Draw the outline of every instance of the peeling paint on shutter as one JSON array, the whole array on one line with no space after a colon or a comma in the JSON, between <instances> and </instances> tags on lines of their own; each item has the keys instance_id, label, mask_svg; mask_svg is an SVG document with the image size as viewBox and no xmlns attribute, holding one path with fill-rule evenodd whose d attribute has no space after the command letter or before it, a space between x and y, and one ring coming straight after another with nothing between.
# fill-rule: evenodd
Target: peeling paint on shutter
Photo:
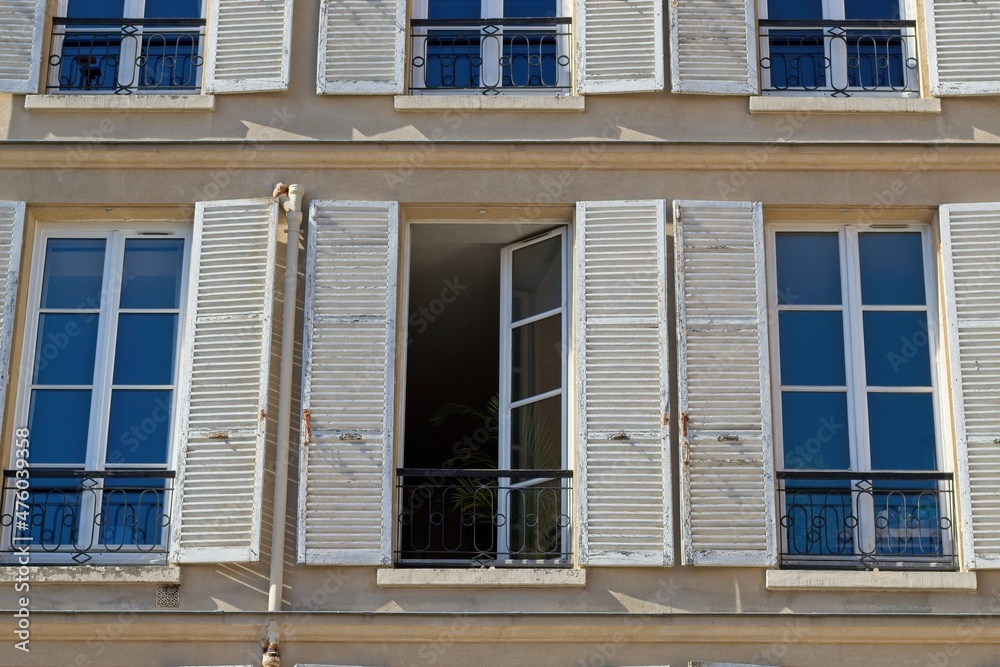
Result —
<instances>
[{"instance_id":1,"label":"peeling paint on shutter","mask_svg":"<svg viewBox=\"0 0 1000 667\"><path fill-rule=\"evenodd\" d=\"M970 569L1000 569L1000 505L997 501L997 482L1000 477L1000 236L1000 203L944 205L941 209L942 262L948 314L948 333L958 466L958 491L961 510L963 550L966 567Z\"/></svg>"},{"instance_id":2,"label":"peeling paint on shutter","mask_svg":"<svg viewBox=\"0 0 1000 667\"><path fill-rule=\"evenodd\" d=\"M317 94L402 94L404 87L406 0L323 0L320 9L320 21Z\"/></svg>"},{"instance_id":3,"label":"peeling paint on shutter","mask_svg":"<svg viewBox=\"0 0 1000 667\"><path fill-rule=\"evenodd\" d=\"M677 201L674 231L677 276L678 370L682 454L681 475L683 563L696 565L767 566L777 562L766 308L763 229L761 205L743 202Z\"/></svg>"},{"instance_id":4,"label":"peeling paint on shutter","mask_svg":"<svg viewBox=\"0 0 1000 667\"><path fill-rule=\"evenodd\" d=\"M19 282L19 271L21 251L23 239L23 229L25 206L24 202L0 201L0 274L5 280L0 286L0 425L3 425L3 412L9 378L9 368L17 290Z\"/></svg>"},{"instance_id":5,"label":"peeling paint on shutter","mask_svg":"<svg viewBox=\"0 0 1000 667\"><path fill-rule=\"evenodd\" d=\"M931 0L927 13L927 24L931 90L933 95L992 95L1000 93L1000 41L992 37L1000 34L1000 0Z\"/></svg>"},{"instance_id":6,"label":"peeling paint on shutter","mask_svg":"<svg viewBox=\"0 0 1000 667\"><path fill-rule=\"evenodd\" d=\"M38 86L41 57L42 32L45 16L46 0L1 0L0 5L0 92L32 94L38 92Z\"/></svg>"},{"instance_id":7,"label":"peeling paint on shutter","mask_svg":"<svg viewBox=\"0 0 1000 667\"><path fill-rule=\"evenodd\" d=\"M575 256L578 419L579 496L581 520L581 563L589 565L672 565L673 558L669 451L667 445L668 375L665 283L666 261L665 201L580 202L577 206Z\"/></svg>"},{"instance_id":8,"label":"peeling paint on shutter","mask_svg":"<svg viewBox=\"0 0 1000 667\"><path fill-rule=\"evenodd\" d=\"M670 22L671 78L673 92L744 95L756 94L758 90L757 59L754 0L673 0L670 4Z\"/></svg>"},{"instance_id":9,"label":"peeling paint on shutter","mask_svg":"<svg viewBox=\"0 0 1000 667\"><path fill-rule=\"evenodd\" d=\"M260 532L273 295L278 207L272 198L198 203L196 210L182 367L181 424L182 443L174 508L175 525L171 553L175 562L250 562L258 560Z\"/></svg>"},{"instance_id":10,"label":"peeling paint on shutter","mask_svg":"<svg viewBox=\"0 0 1000 667\"><path fill-rule=\"evenodd\" d=\"M588 94L658 91L664 88L664 62L662 24L662 0L577 0L577 19L574 26L577 32L577 66L578 92Z\"/></svg>"},{"instance_id":11,"label":"peeling paint on shutter","mask_svg":"<svg viewBox=\"0 0 1000 667\"><path fill-rule=\"evenodd\" d=\"M289 78L293 0L212 0L209 18L207 58L206 91L210 93L235 93L288 90Z\"/></svg>"},{"instance_id":12,"label":"peeling paint on shutter","mask_svg":"<svg viewBox=\"0 0 1000 667\"><path fill-rule=\"evenodd\" d=\"M300 454L298 561L311 564L384 565L390 562L396 291L398 244L398 205L393 202L317 201L311 208L305 304L305 332L303 374L303 443Z\"/></svg>"}]
</instances>

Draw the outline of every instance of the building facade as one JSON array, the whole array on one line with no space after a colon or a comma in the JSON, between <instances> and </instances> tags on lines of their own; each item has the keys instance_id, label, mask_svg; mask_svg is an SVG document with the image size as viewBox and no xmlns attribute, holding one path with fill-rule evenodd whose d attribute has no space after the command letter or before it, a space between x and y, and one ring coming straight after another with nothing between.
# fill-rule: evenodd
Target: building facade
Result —
<instances>
[{"instance_id":1,"label":"building facade","mask_svg":"<svg viewBox=\"0 0 1000 667\"><path fill-rule=\"evenodd\" d=\"M995 665L1000 629L1000 240L1000 2L992 0L630 0L337 0L0 0L0 270L0 395L4 483L0 546L0 665L256 666L269 642L285 666L676 665L788 667Z\"/></svg>"}]
</instances>

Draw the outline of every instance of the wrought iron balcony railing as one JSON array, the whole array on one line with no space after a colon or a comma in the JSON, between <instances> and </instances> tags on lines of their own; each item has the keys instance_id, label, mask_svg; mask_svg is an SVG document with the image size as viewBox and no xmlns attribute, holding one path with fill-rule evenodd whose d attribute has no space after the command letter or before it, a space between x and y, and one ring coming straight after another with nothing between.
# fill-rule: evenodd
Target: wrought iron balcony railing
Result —
<instances>
[{"instance_id":1,"label":"wrought iron balcony railing","mask_svg":"<svg viewBox=\"0 0 1000 667\"><path fill-rule=\"evenodd\" d=\"M49 59L49 75L47 89L52 92L102 92L119 94L148 93L193 93L201 91L205 19L108 19L54 18Z\"/></svg>"},{"instance_id":2,"label":"wrought iron balcony railing","mask_svg":"<svg viewBox=\"0 0 1000 667\"><path fill-rule=\"evenodd\" d=\"M174 471L132 469L93 471L47 468L31 468L27 479L18 479L15 471L5 470L3 486L4 512L0 520L3 532L1 544L4 553L20 552L26 545L33 559L51 564L66 564L109 561L116 555L146 563L165 563L170 525L170 495L173 487Z\"/></svg>"},{"instance_id":3,"label":"wrought iron balcony railing","mask_svg":"<svg viewBox=\"0 0 1000 667\"><path fill-rule=\"evenodd\" d=\"M571 543L572 472L561 470L475 470L401 469L396 472L399 504L396 562L403 565L496 566L570 566L572 558Z\"/></svg>"},{"instance_id":4,"label":"wrought iron balcony railing","mask_svg":"<svg viewBox=\"0 0 1000 667\"><path fill-rule=\"evenodd\" d=\"M777 473L779 487L782 566L790 568L891 569L957 569L953 477L951 473L919 472L782 471Z\"/></svg>"},{"instance_id":5,"label":"wrought iron balcony railing","mask_svg":"<svg viewBox=\"0 0 1000 667\"><path fill-rule=\"evenodd\" d=\"M537 18L471 19L411 19L411 92L475 92L487 95L510 93L543 92L568 93L571 89L571 69L572 19L568 17L541 17Z\"/></svg>"},{"instance_id":6,"label":"wrought iron balcony railing","mask_svg":"<svg viewBox=\"0 0 1000 667\"><path fill-rule=\"evenodd\" d=\"M847 97L858 94L889 93L896 94L919 92L919 55L917 50L916 25L914 21L889 20L879 21L845 20L760 20L759 25L761 78L763 91L808 91L826 93L835 97Z\"/></svg>"}]
</instances>

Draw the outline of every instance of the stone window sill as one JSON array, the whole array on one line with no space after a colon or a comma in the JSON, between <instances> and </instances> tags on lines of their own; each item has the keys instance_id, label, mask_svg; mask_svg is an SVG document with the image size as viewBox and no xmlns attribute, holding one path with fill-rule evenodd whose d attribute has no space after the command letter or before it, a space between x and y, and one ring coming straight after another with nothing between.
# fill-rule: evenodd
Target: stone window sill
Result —
<instances>
[{"instance_id":1,"label":"stone window sill","mask_svg":"<svg viewBox=\"0 0 1000 667\"><path fill-rule=\"evenodd\" d=\"M788 96L751 96L749 104L750 114L765 113L895 113L941 114L941 100L937 98L869 97L834 98L830 97Z\"/></svg>"},{"instance_id":2,"label":"stone window sill","mask_svg":"<svg viewBox=\"0 0 1000 667\"><path fill-rule=\"evenodd\" d=\"M41 110L54 111L85 111L89 110L141 112L183 111L212 111L215 107L215 95L148 95L136 94L130 95L96 94L67 94L65 95L29 95L25 97L25 109L29 111Z\"/></svg>"},{"instance_id":3,"label":"stone window sill","mask_svg":"<svg viewBox=\"0 0 1000 667\"><path fill-rule=\"evenodd\" d=\"M896 572L874 571L767 570L766 575L766 588L771 591L818 590L855 590L913 592L939 591L944 592L975 592L977 588L977 577L975 572Z\"/></svg>"},{"instance_id":4,"label":"stone window sill","mask_svg":"<svg viewBox=\"0 0 1000 667\"><path fill-rule=\"evenodd\" d=\"M402 95L394 97L394 107L396 111L426 111L471 110L515 112L553 112L558 111L581 112L585 109L584 97L568 95L559 96L547 95L504 95L488 96L472 94L468 95Z\"/></svg>"},{"instance_id":5,"label":"stone window sill","mask_svg":"<svg viewBox=\"0 0 1000 667\"><path fill-rule=\"evenodd\" d=\"M586 572L581 569L524 569L520 568L504 569L469 569L379 568L376 575L378 587L502 587L506 588L517 587L582 588L586 586Z\"/></svg>"},{"instance_id":6,"label":"stone window sill","mask_svg":"<svg viewBox=\"0 0 1000 667\"><path fill-rule=\"evenodd\" d=\"M133 584L180 584L180 567L170 566L29 566L27 576L20 573L20 567L12 565L0 567L0 582L27 581L30 585L71 583L76 584L106 584L110 583Z\"/></svg>"}]
</instances>

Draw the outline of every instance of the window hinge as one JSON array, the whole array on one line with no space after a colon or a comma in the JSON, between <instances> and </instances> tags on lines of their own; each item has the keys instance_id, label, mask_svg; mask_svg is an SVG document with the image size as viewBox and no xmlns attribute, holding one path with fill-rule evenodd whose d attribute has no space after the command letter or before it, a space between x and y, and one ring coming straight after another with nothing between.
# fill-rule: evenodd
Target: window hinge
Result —
<instances>
[{"instance_id":1,"label":"window hinge","mask_svg":"<svg viewBox=\"0 0 1000 667\"><path fill-rule=\"evenodd\" d=\"M303 424L306 438L306 442L310 442L312 438L311 421L311 410L307 408L308 409L303 410Z\"/></svg>"},{"instance_id":2,"label":"window hinge","mask_svg":"<svg viewBox=\"0 0 1000 667\"><path fill-rule=\"evenodd\" d=\"M686 413L682 413L681 417L682 437L687 438L688 434L689 415L685 412Z\"/></svg>"},{"instance_id":3,"label":"window hinge","mask_svg":"<svg viewBox=\"0 0 1000 667\"><path fill-rule=\"evenodd\" d=\"M684 440L682 444L682 463L685 467L689 466L689 444L687 440Z\"/></svg>"},{"instance_id":4,"label":"window hinge","mask_svg":"<svg viewBox=\"0 0 1000 667\"><path fill-rule=\"evenodd\" d=\"M669 426L669 413L665 412L662 415L662 425L665 426Z\"/></svg>"}]
</instances>

